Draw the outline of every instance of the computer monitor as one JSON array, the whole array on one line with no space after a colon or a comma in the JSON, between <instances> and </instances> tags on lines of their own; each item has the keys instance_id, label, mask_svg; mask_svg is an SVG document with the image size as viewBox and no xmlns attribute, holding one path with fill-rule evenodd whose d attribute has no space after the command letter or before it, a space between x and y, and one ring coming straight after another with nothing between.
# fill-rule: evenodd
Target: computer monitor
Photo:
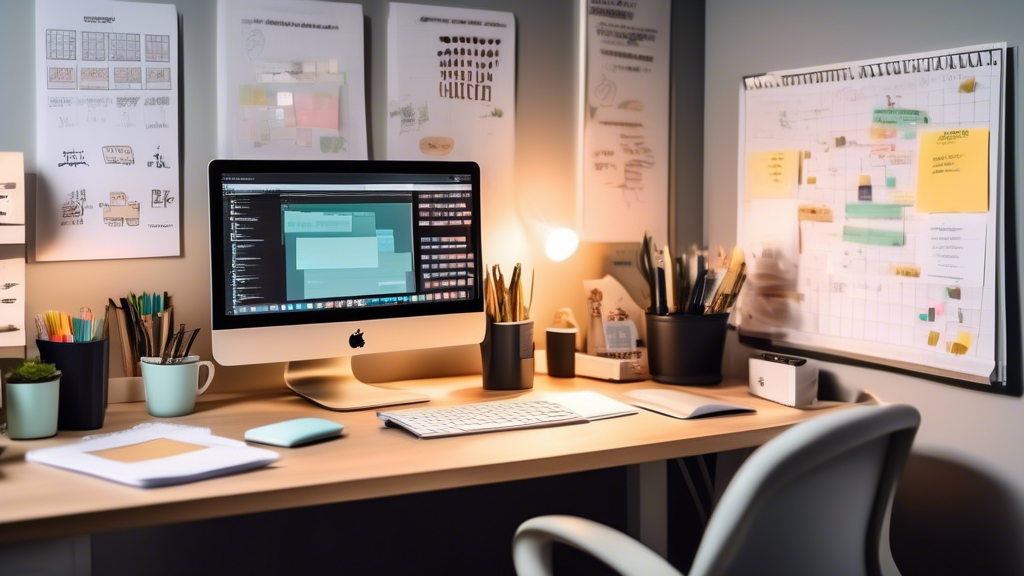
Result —
<instances>
[{"instance_id":1,"label":"computer monitor","mask_svg":"<svg viewBox=\"0 0 1024 576\"><path fill-rule=\"evenodd\" d=\"M467 162L213 160L209 166L213 355L223 365L291 362L285 383L294 391L327 409L349 410L425 401L419 394L365 385L352 377L349 363L342 374L326 376L304 368L298 361L477 343L484 339L485 323L482 282L479 166Z\"/></svg>"}]
</instances>

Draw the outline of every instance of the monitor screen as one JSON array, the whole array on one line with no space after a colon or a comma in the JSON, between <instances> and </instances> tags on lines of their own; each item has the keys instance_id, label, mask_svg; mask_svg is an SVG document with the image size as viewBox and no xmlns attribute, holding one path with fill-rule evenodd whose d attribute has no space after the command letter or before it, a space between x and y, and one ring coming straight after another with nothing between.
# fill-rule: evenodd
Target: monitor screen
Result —
<instances>
[{"instance_id":1,"label":"monitor screen","mask_svg":"<svg viewBox=\"0 0 1024 576\"><path fill-rule=\"evenodd\" d=\"M215 161L210 170L212 260L214 295L214 329L255 327L390 318L482 311L482 292L479 280L480 254L479 194L478 171L473 163Z\"/></svg>"}]
</instances>

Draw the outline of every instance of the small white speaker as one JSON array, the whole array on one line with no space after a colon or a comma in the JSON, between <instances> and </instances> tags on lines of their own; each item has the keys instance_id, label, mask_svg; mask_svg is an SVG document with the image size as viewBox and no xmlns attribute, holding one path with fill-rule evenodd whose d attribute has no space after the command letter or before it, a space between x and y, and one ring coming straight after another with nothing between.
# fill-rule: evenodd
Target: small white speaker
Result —
<instances>
[{"instance_id":1,"label":"small white speaker","mask_svg":"<svg viewBox=\"0 0 1024 576\"><path fill-rule=\"evenodd\" d=\"M788 406L799 408L813 406L817 401L819 369L817 365L804 358L790 357L765 352L758 357L750 357L749 362L749 391L753 395Z\"/></svg>"}]
</instances>

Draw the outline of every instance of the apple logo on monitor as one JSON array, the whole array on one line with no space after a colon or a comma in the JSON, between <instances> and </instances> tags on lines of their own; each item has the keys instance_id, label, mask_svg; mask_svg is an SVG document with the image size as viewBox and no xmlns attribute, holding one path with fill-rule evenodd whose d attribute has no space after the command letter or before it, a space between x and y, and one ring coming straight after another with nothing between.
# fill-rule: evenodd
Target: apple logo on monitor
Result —
<instances>
[{"instance_id":1,"label":"apple logo on monitor","mask_svg":"<svg viewBox=\"0 0 1024 576\"><path fill-rule=\"evenodd\" d=\"M351 335L350 334L349 343L352 348L360 348L365 346L364 334L358 328L357 331Z\"/></svg>"}]
</instances>

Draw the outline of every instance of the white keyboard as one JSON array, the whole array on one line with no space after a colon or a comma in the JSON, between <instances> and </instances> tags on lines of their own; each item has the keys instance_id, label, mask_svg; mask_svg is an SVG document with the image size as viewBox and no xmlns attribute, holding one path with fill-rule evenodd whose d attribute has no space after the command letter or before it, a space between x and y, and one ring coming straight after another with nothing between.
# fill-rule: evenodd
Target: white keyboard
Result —
<instances>
[{"instance_id":1,"label":"white keyboard","mask_svg":"<svg viewBox=\"0 0 1024 576\"><path fill-rule=\"evenodd\" d=\"M540 400L536 401L500 401L436 408L399 410L377 413L387 426L402 427L421 438L432 438L472 434L514 429L535 428L584 423L588 420L558 403Z\"/></svg>"}]
</instances>

